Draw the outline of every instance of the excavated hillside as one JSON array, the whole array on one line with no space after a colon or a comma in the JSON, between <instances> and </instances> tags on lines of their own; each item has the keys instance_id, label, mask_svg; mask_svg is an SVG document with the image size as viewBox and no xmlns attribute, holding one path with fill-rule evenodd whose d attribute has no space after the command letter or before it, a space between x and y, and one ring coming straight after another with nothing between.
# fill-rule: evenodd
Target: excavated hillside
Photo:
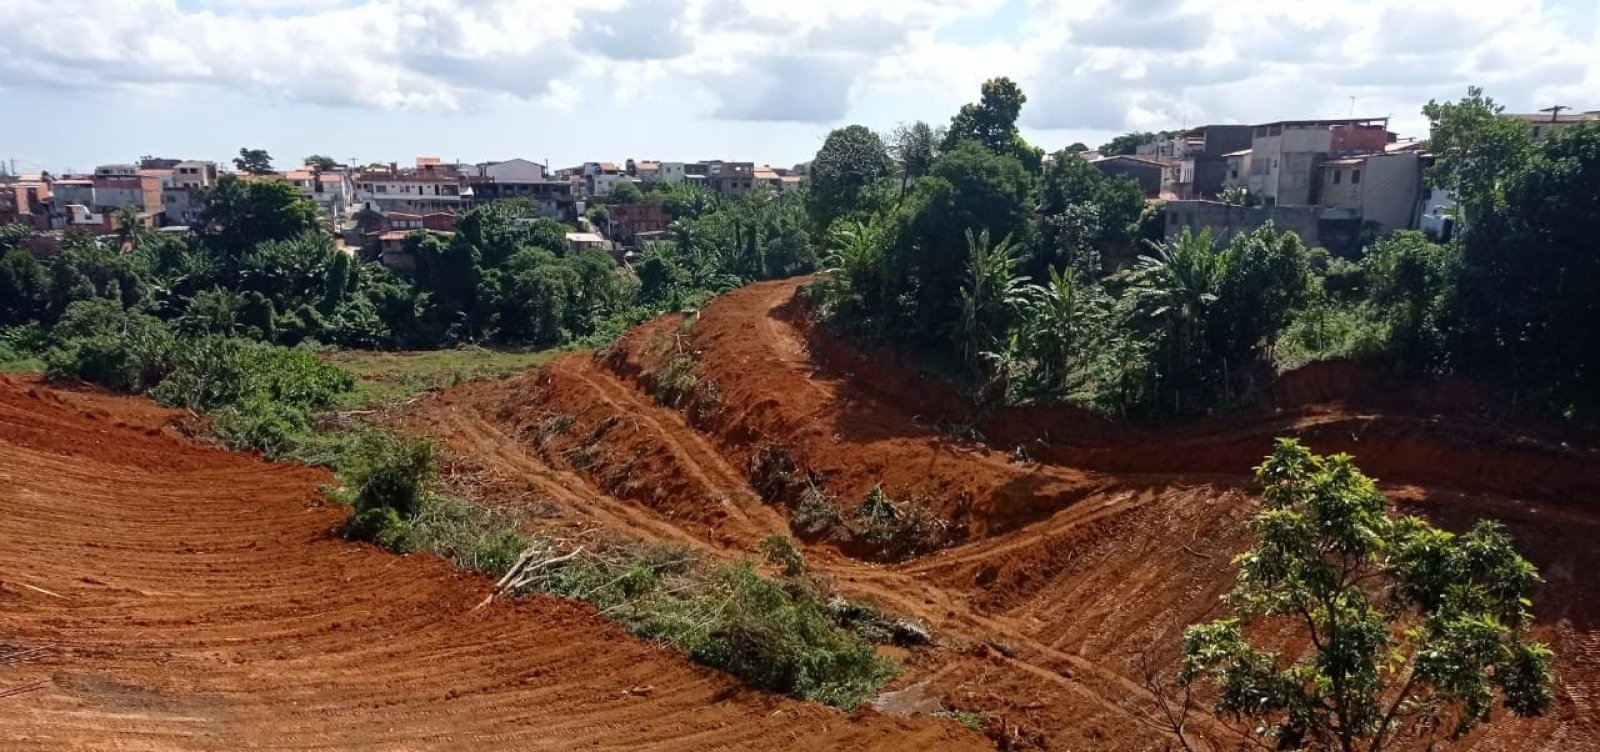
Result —
<instances>
[{"instance_id":1,"label":"excavated hillside","mask_svg":"<svg viewBox=\"0 0 1600 752\"><path fill-rule=\"evenodd\" d=\"M938 645L906 653L907 672L890 688L910 688L945 707L981 713L990 738L1013 748L1131 750L1165 748L1169 741L1153 723L1145 666L1170 664L1184 625L1219 615L1218 596L1233 584L1229 558L1249 543L1241 525L1254 510L1249 476L1277 436L1299 436L1318 452L1350 451L1401 507L1457 530L1484 516L1502 520L1547 580L1536 602L1537 633L1557 651L1557 706L1543 718L1504 720L1450 746L1470 750L1600 750L1600 593L1585 575L1600 568L1599 453L1522 433L1480 409L1472 395L1391 383L1348 365L1326 364L1285 377L1268 403L1236 414L1157 428L1129 428L1065 409L1005 410L977 417L961 395L888 359L865 353L812 327L797 294L802 279L753 285L713 301L695 319L663 318L640 327L605 352L566 355L536 372L501 381L466 384L420 403L405 422L446 442L455 481L491 503L540 507L550 527L686 543L731 556L752 555L759 540L776 533L801 539L809 567L844 592L930 624ZM849 530L859 511L883 496L925 513L931 533L900 549ZM1234 731L1197 718L1190 730L1213 749L1239 746ZM838 513L818 523L819 498Z\"/></svg>"},{"instance_id":2,"label":"excavated hillside","mask_svg":"<svg viewBox=\"0 0 1600 752\"><path fill-rule=\"evenodd\" d=\"M924 717L894 718L867 711L850 714L749 689L668 649L638 641L582 605L545 598L500 602L474 610L493 583L427 556L399 557L330 535L345 513L320 501L326 473L202 447L180 435L177 415L144 401L53 389L0 375L0 746L6 750L432 750L977 749L985 739L948 721Z\"/></svg>"}]
</instances>

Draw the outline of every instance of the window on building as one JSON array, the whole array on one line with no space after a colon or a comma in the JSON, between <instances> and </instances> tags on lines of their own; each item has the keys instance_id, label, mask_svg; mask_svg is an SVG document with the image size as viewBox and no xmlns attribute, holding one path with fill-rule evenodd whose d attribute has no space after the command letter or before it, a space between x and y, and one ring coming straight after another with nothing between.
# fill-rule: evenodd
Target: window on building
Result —
<instances>
[{"instance_id":1,"label":"window on building","mask_svg":"<svg viewBox=\"0 0 1600 752\"><path fill-rule=\"evenodd\" d=\"M1341 183L1342 177L1342 171L1337 169L1336 169L1331 172L1332 176L1332 184L1337 185Z\"/></svg>"},{"instance_id":2,"label":"window on building","mask_svg":"<svg viewBox=\"0 0 1600 752\"><path fill-rule=\"evenodd\" d=\"M1235 168L1230 171L1230 179L1237 180L1238 178L1238 170L1239 169Z\"/></svg>"},{"instance_id":3,"label":"window on building","mask_svg":"<svg viewBox=\"0 0 1600 752\"><path fill-rule=\"evenodd\" d=\"M1361 181L1361 169L1353 169L1351 179L1351 184L1359 184Z\"/></svg>"}]
</instances>

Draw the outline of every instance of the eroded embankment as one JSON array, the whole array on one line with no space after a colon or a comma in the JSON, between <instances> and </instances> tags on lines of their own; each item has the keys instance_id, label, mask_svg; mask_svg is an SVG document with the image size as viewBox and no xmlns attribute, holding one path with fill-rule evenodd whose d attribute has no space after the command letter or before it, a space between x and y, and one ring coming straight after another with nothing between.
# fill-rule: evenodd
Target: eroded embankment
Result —
<instances>
[{"instance_id":1,"label":"eroded embankment","mask_svg":"<svg viewBox=\"0 0 1600 752\"><path fill-rule=\"evenodd\" d=\"M688 325L671 316L639 327L606 353L568 355L537 374L458 388L422 404L412 423L450 441L465 476L505 504L534 497L553 503L549 525L697 544L731 555L752 554L751 542L773 532L801 535L812 570L849 592L932 624L941 645L908 654L909 670L896 687L923 682L942 706L982 712L989 734L1021 748L1159 749L1164 738L1141 718L1152 710L1139 665L1172 658L1184 625L1220 614L1217 597L1233 584L1229 558L1248 543L1242 524L1254 508L1248 478L1277 435L1299 435L1319 451L1351 451L1404 508L1460 530L1482 515L1503 520L1548 581L1537 602L1538 633L1557 650L1558 706L1544 718L1501 722L1454 746L1461 749L1600 749L1600 599L1585 575L1600 566L1594 453L1518 434L1445 396L1425 392L1370 396L1390 385L1333 369L1285 382L1275 403L1223 417L1158 428L1120 427L1071 410L1002 411L977 423L981 439L953 435L972 415L958 393L812 329L794 302L798 281L756 284L713 301ZM873 548L796 530L794 487L772 482L777 452L789 461L789 476L826 489L848 517L875 486L927 505L961 531L942 550L892 565L872 563ZM1233 737L1218 726L1196 721L1199 737L1226 746Z\"/></svg>"}]
</instances>

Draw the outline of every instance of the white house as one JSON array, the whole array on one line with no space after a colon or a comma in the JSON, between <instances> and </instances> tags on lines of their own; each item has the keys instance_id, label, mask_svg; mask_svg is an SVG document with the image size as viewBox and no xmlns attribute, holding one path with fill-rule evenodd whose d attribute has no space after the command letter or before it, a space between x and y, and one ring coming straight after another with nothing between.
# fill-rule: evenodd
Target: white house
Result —
<instances>
[{"instance_id":1,"label":"white house","mask_svg":"<svg viewBox=\"0 0 1600 752\"><path fill-rule=\"evenodd\" d=\"M662 182L669 183L681 183L685 181L686 170L685 163L679 162L659 162L656 179Z\"/></svg>"},{"instance_id":2,"label":"white house","mask_svg":"<svg viewBox=\"0 0 1600 752\"><path fill-rule=\"evenodd\" d=\"M479 177L487 178L503 183L527 183L547 180L545 165L519 158L502 161L485 163L478 165Z\"/></svg>"}]
</instances>

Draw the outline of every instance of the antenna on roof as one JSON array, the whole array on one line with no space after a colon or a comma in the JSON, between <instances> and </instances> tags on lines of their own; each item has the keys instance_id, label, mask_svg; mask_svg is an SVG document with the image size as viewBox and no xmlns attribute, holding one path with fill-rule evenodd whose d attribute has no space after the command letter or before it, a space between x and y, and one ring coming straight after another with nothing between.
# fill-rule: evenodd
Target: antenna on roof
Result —
<instances>
[{"instance_id":1,"label":"antenna on roof","mask_svg":"<svg viewBox=\"0 0 1600 752\"><path fill-rule=\"evenodd\" d=\"M1356 96L1349 96L1350 103L1350 107L1348 117L1353 118L1353 115L1356 103Z\"/></svg>"},{"instance_id":2,"label":"antenna on roof","mask_svg":"<svg viewBox=\"0 0 1600 752\"><path fill-rule=\"evenodd\" d=\"M1550 122L1556 122L1559 114L1562 110L1568 110L1572 109L1571 107L1562 105L1555 105L1550 107L1540 109L1539 112L1547 112L1551 113Z\"/></svg>"}]
</instances>

